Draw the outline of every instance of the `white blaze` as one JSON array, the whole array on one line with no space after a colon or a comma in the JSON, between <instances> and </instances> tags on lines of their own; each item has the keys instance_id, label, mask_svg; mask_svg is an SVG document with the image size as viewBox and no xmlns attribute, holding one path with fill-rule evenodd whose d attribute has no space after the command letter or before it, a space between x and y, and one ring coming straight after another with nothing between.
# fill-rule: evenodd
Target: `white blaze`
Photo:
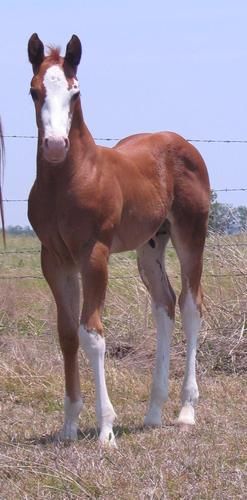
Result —
<instances>
[{"instance_id":1,"label":"white blaze","mask_svg":"<svg viewBox=\"0 0 247 500\"><path fill-rule=\"evenodd\" d=\"M71 88L69 88L68 82L61 67L58 65L52 65L45 73L43 82L46 90L46 96L41 113L44 130L44 136L52 138L63 137L68 137L71 124L72 115L70 109L70 103L72 96L79 91L79 83L75 78Z\"/></svg>"}]
</instances>

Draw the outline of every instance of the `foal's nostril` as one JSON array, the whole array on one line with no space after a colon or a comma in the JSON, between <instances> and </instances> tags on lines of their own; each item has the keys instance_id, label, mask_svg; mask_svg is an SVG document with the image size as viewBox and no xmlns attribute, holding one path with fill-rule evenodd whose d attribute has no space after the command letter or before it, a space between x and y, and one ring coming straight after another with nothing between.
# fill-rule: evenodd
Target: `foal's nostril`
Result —
<instances>
[{"instance_id":1,"label":"foal's nostril","mask_svg":"<svg viewBox=\"0 0 247 500\"><path fill-rule=\"evenodd\" d=\"M69 149L69 139L67 138L64 139L65 147L67 149Z\"/></svg>"},{"instance_id":2,"label":"foal's nostril","mask_svg":"<svg viewBox=\"0 0 247 500\"><path fill-rule=\"evenodd\" d=\"M49 142L48 138L45 138L44 142L45 148L47 148L48 150L49 146Z\"/></svg>"}]
</instances>

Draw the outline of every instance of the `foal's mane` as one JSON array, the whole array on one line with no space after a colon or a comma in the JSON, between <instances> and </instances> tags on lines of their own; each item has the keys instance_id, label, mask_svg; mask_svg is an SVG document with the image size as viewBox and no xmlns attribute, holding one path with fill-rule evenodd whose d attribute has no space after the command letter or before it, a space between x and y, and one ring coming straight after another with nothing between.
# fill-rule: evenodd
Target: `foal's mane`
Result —
<instances>
[{"instance_id":1,"label":"foal's mane","mask_svg":"<svg viewBox=\"0 0 247 500\"><path fill-rule=\"evenodd\" d=\"M56 47L51 45L47 47L48 51L47 57L52 61L50 62L59 63L61 55L60 57L60 53L61 51L60 47Z\"/></svg>"}]
</instances>

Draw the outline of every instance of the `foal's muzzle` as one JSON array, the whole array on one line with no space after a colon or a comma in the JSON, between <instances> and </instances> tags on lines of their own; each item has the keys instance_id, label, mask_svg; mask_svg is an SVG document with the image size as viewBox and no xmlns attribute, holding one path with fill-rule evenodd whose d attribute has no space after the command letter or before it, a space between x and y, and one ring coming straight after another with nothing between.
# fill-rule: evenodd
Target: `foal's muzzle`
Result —
<instances>
[{"instance_id":1,"label":"foal's muzzle","mask_svg":"<svg viewBox=\"0 0 247 500\"><path fill-rule=\"evenodd\" d=\"M56 164L64 161L68 152L69 148L69 139L66 137L45 137L42 144L43 146L43 151L44 157L48 162Z\"/></svg>"}]
</instances>

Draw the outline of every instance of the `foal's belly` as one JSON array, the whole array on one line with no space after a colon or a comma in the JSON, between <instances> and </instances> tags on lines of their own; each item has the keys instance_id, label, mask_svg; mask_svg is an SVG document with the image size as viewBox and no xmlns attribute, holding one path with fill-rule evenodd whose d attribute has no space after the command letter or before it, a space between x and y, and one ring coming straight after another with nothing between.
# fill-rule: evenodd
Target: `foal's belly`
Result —
<instances>
[{"instance_id":1,"label":"foal's belly","mask_svg":"<svg viewBox=\"0 0 247 500\"><path fill-rule=\"evenodd\" d=\"M149 240L154 235L165 220L165 214L160 217L156 219L147 221L134 221L129 220L129 221L120 225L117 229L114 235L111 247L110 249L111 253L117 253L136 249L141 246Z\"/></svg>"}]
</instances>

